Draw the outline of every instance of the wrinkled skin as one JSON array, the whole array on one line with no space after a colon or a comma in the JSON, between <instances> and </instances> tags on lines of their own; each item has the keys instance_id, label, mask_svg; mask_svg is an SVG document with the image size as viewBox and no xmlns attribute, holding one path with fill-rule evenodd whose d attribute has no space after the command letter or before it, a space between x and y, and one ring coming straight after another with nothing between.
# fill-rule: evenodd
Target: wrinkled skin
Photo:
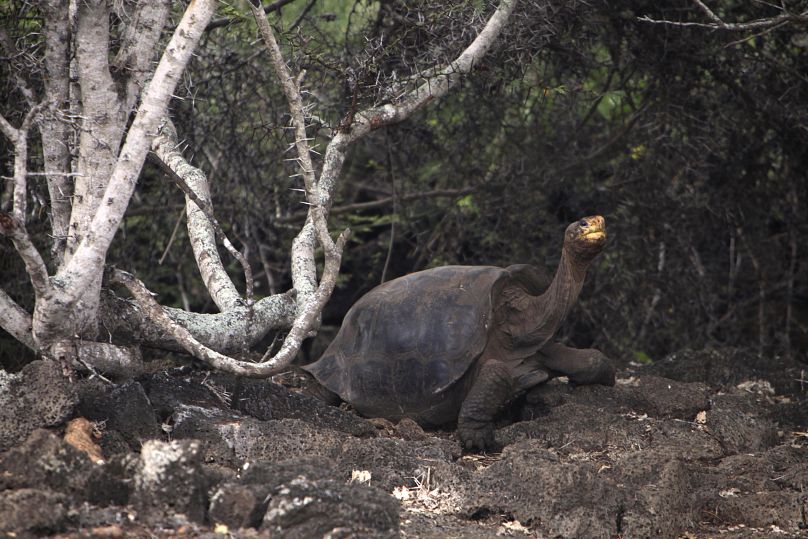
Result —
<instances>
[{"instance_id":1,"label":"wrinkled skin","mask_svg":"<svg viewBox=\"0 0 808 539\"><path fill-rule=\"evenodd\" d=\"M305 367L322 385L316 393L348 401L362 415L395 420L408 417L427 427L457 421L459 438L466 448L487 450L494 447L493 417L516 396L554 376L565 375L576 384L614 384L614 369L602 353L593 349L573 349L551 341L580 294L588 265L602 250L606 241L605 222L599 215L573 222L566 230L561 260L552 283L536 267L519 265L502 268L487 266L448 266L414 273L375 287L350 309L336 338L318 361Z\"/></svg>"}]
</instances>

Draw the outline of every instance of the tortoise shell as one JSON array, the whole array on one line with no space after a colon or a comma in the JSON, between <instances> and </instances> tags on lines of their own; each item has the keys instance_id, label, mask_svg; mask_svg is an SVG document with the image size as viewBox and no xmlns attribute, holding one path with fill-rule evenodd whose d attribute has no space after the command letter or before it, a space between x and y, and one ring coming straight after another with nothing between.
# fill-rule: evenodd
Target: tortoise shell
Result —
<instances>
[{"instance_id":1,"label":"tortoise shell","mask_svg":"<svg viewBox=\"0 0 808 539\"><path fill-rule=\"evenodd\" d=\"M367 416L381 416L394 419L406 416L426 424L441 424L455 419L476 363L486 348L494 325L494 312L498 294L506 282L516 282L529 293L539 293L550 282L545 273L531 266L517 265L506 269L492 266L447 266L413 273L377 286L355 303L346 315L338 334L319 360L305 367L320 383Z\"/></svg>"}]
</instances>

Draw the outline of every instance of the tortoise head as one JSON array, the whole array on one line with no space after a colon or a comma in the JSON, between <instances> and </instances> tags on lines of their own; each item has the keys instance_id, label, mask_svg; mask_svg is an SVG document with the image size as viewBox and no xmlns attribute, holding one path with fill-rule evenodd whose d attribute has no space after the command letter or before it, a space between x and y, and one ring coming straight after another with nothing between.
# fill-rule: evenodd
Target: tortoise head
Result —
<instances>
[{"instance_id":1,"label":"tortoise head","mask_svg":"<svg viewBox=\"0 0 808 539\"><path fill-rule=\"evenodd\" d=\"M605 221L603 217L599 216L588 216L570 224L566 229L564 241L564 248L573 259L578 263L587 264L603 250L607 240Z\"/></svg>"}]
</instances>

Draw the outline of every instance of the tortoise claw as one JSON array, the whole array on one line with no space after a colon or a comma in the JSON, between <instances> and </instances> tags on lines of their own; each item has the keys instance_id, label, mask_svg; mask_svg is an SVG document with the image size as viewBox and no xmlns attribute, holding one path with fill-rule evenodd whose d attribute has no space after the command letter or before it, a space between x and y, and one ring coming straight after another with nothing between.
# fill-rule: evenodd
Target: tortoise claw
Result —
<instances>
[{"instance_id":1,"label":"tortoise claw","mask_svg":"<svg viewBox=\"0 0 808 539\"><path fill-rule=\"evenodd\" d=\"M493 426L492 422L484 422L466 419L468 420L461 420L458 426L458 432L462 447L467 450L478 450L483 452L495 449L496 445Z\"/></svg>"}]
</instances>

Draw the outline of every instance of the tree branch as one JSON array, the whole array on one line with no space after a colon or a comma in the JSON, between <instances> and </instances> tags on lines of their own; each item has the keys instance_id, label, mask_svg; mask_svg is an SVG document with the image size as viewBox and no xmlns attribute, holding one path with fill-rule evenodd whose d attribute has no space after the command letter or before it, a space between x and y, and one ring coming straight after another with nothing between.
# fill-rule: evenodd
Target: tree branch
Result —
<instances>
[{"instance_id":1,"label":"tree branch","mask_svg":"<svg viewBox=\"0 0 808 539\"><path fill-rule=\"evenodd\" d=\"M114 71L127 71L126 83L127 91L126 110L133 106L143 86L152 70L152 54L161 35L171 10L172 0L151 0L138 2L124 30L122 40L119 51L111 65Z\"/></svg>"},{"instance_id":2,"label":"tree branch","mask_svg":"<svg viewBox=\"0 0 808 539\"><path fill-rule=\"evenodd\" d=\"M284 93L288 102L291 115L291 121L295 136L295 146L298 154L297 161L303 178L308 202L312 205L309 213L315 221L321 219L324 223L318 223L316 229L319 231L326 230L325 234L319 234L318 239L323 246L333 247L333 243L325 228L325 211L311 211L316 206L322 206L321 202L315 197L315 192L317 181L312 160L306 130L303 103L298 81L304 76L303 72L298 79L293 78L291 73L283 58L281 51L267 18L262 9L250 4L257 25L262 38L270 54L271 63L281 84Z\"/></svg>"},{"instance_id":3,"label":"tree branch","mask_svg":"<svg viewBox=\"0 0 808 539\"><path fill-rule=\"evenodd\" d=\"M17 340L35 352L39 351L34 341L32 333L32 320L30 315L23 309L10 297L6 293L3 289L0 289L0 327L11 335Z\"/></svg>"},{"instance_id":4,"label":"tree branch","mask_svg":"<svg viewBox=\"0 0 808 539\"><path fill-rule=\"evenodd\" d=\"M318 286L312 297L298 312L294 323L277 354L271 358L267 358L269 349L262 359L262 363L275 373L290 363L298 351L303 340L307 337L317 321L325 305L330 298L335 286L341 262L341 256L346 242L350 235L350 230L345 229L331 246L323 246L325 253L325 259L323 273ZM327 234L327 231L319 231L320 235ZM324 220L318 220L321 223L324 227Z\"/></svg>"},{"instance_id":5,"label":"tree branch","mask_svg":"<svg viewBox=\"0 0 808 539\"><path fill-rule=\"evenodd\" d=\"M216 369L240 375L255 377L268 377L282 370L296 355L302 341L306 336L333 291L341 262L341 253L349 233L345 231L340 235L333 248L326 251L325 267L321 281L312 301L307 303L303 312L298 313L290 331L278 353L273 357L258 364L236 360L213 350L203 344L187 329L172 319L167 310L158 304L143 283L130 274L119 270L113 270L111 280L126 287L138 303L149 320L167 333L188 352Z\"/></svg>"},{"instance_id":6,"label":"tree branch","mask_svg":"<svg viewBox=\"0 0 808 539\"><path fill-rule=\"evenodd\" d=\"M229 25L234 23L241 22L242 18L223 18L210 22L205 29L206 32ZM272 12L278 11L283 7L297 0L278 0L267 5L262 8L264 13L268 14ZM250 3L252 6L252 1Z\"/></svg>"},{"instance_id":7,"label":"tree branch","mask_svg":"<svg viewBox=\"0 0 808 539\"><path fill-rule=\"evenodd\" d=\"M356 112L354 122L337 130L326 148L316 194L315 203L323 209L324 219L328 216L332 198L350 144L377 128L404 120L421 107L442 97L459 82L461 76L469 73L473 67L488 51L504 27L514 8L515 0L502 0L480 33L458 57L446 67L437 71L436 80L430 80L406 94L394 104L389 104ZM293 275L297 276L294 286L303 297L308 296L316 289L316 266L314 258L316 231L310 215L301 231L294 240L293 251L300 254L293 256Z\"/></svg>"},{"instance_id":8,"label":"tree branch","mask_svg":"<svg viewBox=\"0 0 808 539\"><path fill-rule=\"evenodd\" d=\"M425 105L442 97L457 85L462 75L470 73L474 66L488 51L503 29L513 10L516 0L502 0L480 33L464 51L446 67L438 71L435 80L431 80L405 94L398 100L398 104L389 104L361 111L356 114L354 123L334 135L325 152L323 167L318 185L320 199L330 200L344 161L348 145L354 142L374 129L404 120Z\"/></svg>"},{"instance_id":9,"label":"tree branch","mask_svg":"<svg viewBox=\"0 0 808 539\"><path fill-rule=\"evenodd\" d=\"M242 266L245 276L247 302L251 305L253 296L253 282L252 269L244 255L234 247L224 233L213 212L207 179L202 171L188 163L179 151L176 130L171 120L166 120L152 143L152 150L157 158L158 165L173 178L185 194L189 236L197 263L204 282L213 300L221 311L228 311L243 304L236 288L227 274L220 258L214 237L218 237L227 249Z\"/></svg>"},{"instance_id":10,"label":"tree branch","mask_svg":"<svg viewBox=\"0 0 808 539\"><path fill-rule=\"evenodd\" d=\"M78 16L75 35L75 62L80 92L81 107L77 170L83 174L74 181L74 198L65 250L65 261L68 265L80 243L96 232L90 223L101 205L119 156L118 150L129 114L122 106L123 102L110 70L109 57L110 36L109 31L109 8L105 0L85 0L78 3ZM100 279L81 287L88 298L99 295ZM89 271L90 275L97 276L97 272Z\"/></svg>"},{"instance_id":11,"label":"tree branch","mask_svg":"<svg viewBox=\"0 0 808 539\"><path fill-rule=\"evenodd\" d=\"M32 123L39 113L44 104L40 104L30 109L26 115L19 130L15 128L0 114L0 129L13 144L15 157L14 166L14 188L12 214L0 212L0 234L10 238L23 261L35 292L37 298L45 296L50 290L50 284L46 265L40 254L30 239L25 226L27 203L27 135Z\"/></svg>"},{"instance_id":12,"label":"tree branch","mask_svg":"<svg viewBox=\"0 0 808 539\"><path fill-rule=\"evenodd\" d=\"M185 328L195 339L205 346L223 354L235 353L254 347L271 331L286 331L292 326L296 314L295 294L293 290L283 294L276 294L257 301L253 308L251 317L246 307L242 306L224 313L208 314L193 313L182 309L162 307L171 320ZM102 295L101 317L104 321L104 328L115 342L127 342L169 350L182 351L186 350L172 335L169 331L149 319L141 308L133 302L108 293Z\"/></svg>"},{"instance_id":13,"label":"tree branch","mask_svg":"<svg viewBox=\"0 0 808 539\"><path fill-rule=\"evenodd\" d=\"M171 95L207 23L218 5L214 0L197 0L190 4L169 43L142 98L141 104L130 128L104 195L103 200L92 220L90 228L94 234L83 239L70 262L56 277L65 290L64 305L68 308L77 301L83 288L89 284L97 273L102 271L107 251L122 219L136 184L138 176L160 121L164 116Z\"/></svg>"},{"instance_id":14,"label":"tree branch","mask_svg":"<svg viewBox=\"0 0 808 539\"><path fill-rule=\"evenodd\" d=\"M10 238L23 261L35 292L37 299L44 297L51 291L51 287L46 265L39 252L31 241L25 227L24 222L14 215L0 211L0 235L6 236Z\"/></svg>"},{"instance_id":15,"label":"tree branch","mask_svg":"<svg viewBox=\"0 0 808 539\"><path fill-rule=\"evenodd\" d=\"M784 10L780 15L773 17L758 19L743 23L728 23L724 21L719 17L705 4L700 0L693 0L699 10L703 12L712 22L708 23L698 22L684 22L654 19L648 16L637 17L637 20L648 23L657 24L662 24L681 27L698 27L716 30L735 31L743 31L773 28L784 24L791 23L804 24L808 23L808 10L798 14L791 13Z\"/></svg>"},{"instance_id":16,"label":"tree branch","mask_svg":"<svg viewBox=\"0 0 808 539\"><path fill-rule=\"evenodd\" d=\"M458 189L438 189L395 196L396 202L401 202L431 198L450 198L467 195L476 191L476 187ZM393 195L379 199L370 201L348 204L331 208L329 214L334 215L367 210L387 206L393 204L394 200ZM275 221L282 223L292 223L304 221L308 214L303 212L285 216Z\"/></svg>"},{"instance_id":17,"label":"tree branch","mask_svg":"<svg viewBox=\"0 0 808 539\"><path fill-rule=\"evenodd\" d=\"M517 0L502 0L482 30L469 46L453 61L437 73L435 77L399 98L397 102L370 109L357 113L355 124L349 128L352 141L382 126L400 122L427 104L442 97L460 81L461 77L470 73L473 68L488 51L506 24Z\"/></svg>"},{"instance_id":18,"label":"tree branch","mask_svg":"<svg viewBox=\"0 0 808 539\"><path fill-rule=\"evenodd\" d=\"M119 270L114 270L112 281L125 286L141 307L146 317L172 336L187 352L218 370L240 375L245 375L255 377L268 377L277 372L275 366L266 363L258 364L236 360L209 348L196 339L186 328L172 320L163 307L158 304L143 283L130 274Z\"/></svg>"},{"instance_id":19,"label":"tree branch","mask_svg":"<svg viewBox=\"0 0 808 539\"><path fill-rule=\"evenodd\" d=\"M298 262L313 259L313 246L293 242L292 253L292 272L294 285L300 292L297 317L277 354L268 359L269 349L263 358L264 364L278 369L287 365L297 353L302 342L316 326L324 306L334 289L344 247L350 232L347 228L335 243L331 238L326 225L327 209L331 200L316 196L317 182L307 137L303 102L300 90L300 85L304 72L294 79L284 60L273 31L263 10L250 4L260 34L270 54L271 63L279 80L288 103L295 136L295 145L298 155L297 160L303 179L309 207L307 222L313 224L314 234L324 251L325 258L324 269L320 282L316 285L316 270Z\"/></svg>"},{"instance_id":20,"label":"tree branch","mask_svg":"<svg viewBox=\"0 0 808 539\"><path fill-rule=\"evenodd\" d=\"M297 28L305 18L308 14L315 4L317 0L310 0L306 5L293 23L289 26L288 31L290 32Z\"/></svg>"},{"instance_id":21,"label":"tree branch","mask_svg":"<svg viewBox=\"0 0 808 539\"><path fill-rule=\"evenodd\" d=\"M67 175L70 171L70 127L60 113L69 108L70 95L69 90L70 32L69 9L67 0L45 0L41 4L44 20L43 29L45 41L45 68L47 75L43 80L45 97L51 113L42 118L39 124L46 177L50 201L50 212L53 243L51 249L52 257L58 262L62 262L72 207L71 198L73 191L73 183Z\"/></svg>"},{"instance_id":22,"label":"tree branch","mask_svg":"<svg viewBox=\"0 0 808 539\"><path fill-rule=\"evenodd\" d=\"M28 131L45 104L41 103L29 109L19 129L15 128L0 114L0 130L13 144L15 157L14 168L13 215L24 224L27 211L27 141Z\"/></svg>"}]
</instances>

